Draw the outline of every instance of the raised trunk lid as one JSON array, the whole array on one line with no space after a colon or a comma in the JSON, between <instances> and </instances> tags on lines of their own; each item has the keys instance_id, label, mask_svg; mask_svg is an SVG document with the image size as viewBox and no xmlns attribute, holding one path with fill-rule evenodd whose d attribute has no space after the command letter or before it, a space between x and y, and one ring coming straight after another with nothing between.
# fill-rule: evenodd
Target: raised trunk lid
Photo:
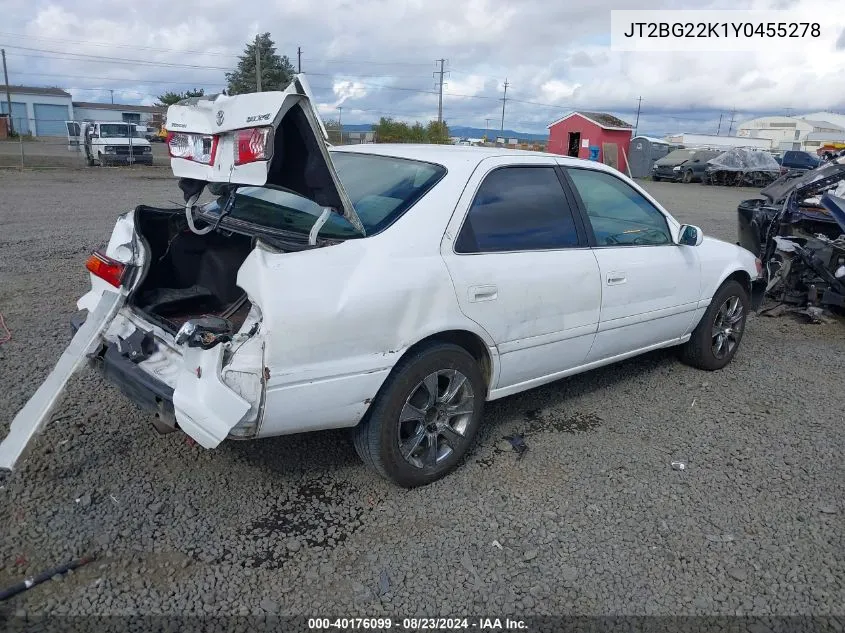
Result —
<instances>
[{"instance_id":1,"label":"raised trunk lid","mask_svg":"<svg viewBox=\"0 0 845 633\"><path fill-rule=\"evenodd\" d=\"M175 176L203 183L222 183L261 186L268 184L282 185L311 200L342 215L363 235L365 230L337 174L327 148L327 132L314 106L313 96L304 75L298 74L284 91L262 92L232 96L218 95L188 99L168 108L165 127L168 131L216 136L216 150L210 163L206 164L172 156L171 167ZM273 153L270 159L236 165L236 133L240 130L266 126L273 127ZM295 171L297 176L290 182L285 180L285 176Z\"/></svg>"}]
</instances>

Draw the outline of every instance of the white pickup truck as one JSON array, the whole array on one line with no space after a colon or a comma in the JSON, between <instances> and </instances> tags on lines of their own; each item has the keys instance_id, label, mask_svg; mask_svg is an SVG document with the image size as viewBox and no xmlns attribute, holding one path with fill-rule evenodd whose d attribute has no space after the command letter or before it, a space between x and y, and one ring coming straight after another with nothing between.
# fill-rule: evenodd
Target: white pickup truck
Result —
<instances>
[{"instance_id":1,"label":"white pickup truck","mask_svg":"<svg viewBox=\"0 0 845 633\"><path fill-rule=\"evenodd\" d=\"M69 149L81 146L88 166L98 165L103 166L136 164L153 165L152 148L144 133L134 124L122 122L88 122L66 121Z\"/></svg>"}]
</instances>

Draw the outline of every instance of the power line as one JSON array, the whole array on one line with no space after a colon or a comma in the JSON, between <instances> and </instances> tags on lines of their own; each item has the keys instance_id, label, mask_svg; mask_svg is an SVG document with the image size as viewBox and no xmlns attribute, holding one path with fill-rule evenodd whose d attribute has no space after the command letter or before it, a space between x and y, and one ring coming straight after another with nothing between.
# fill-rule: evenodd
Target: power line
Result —
<instances>
[{"instance_id":1,"label":"power line","mask_svg":"<svg viewBox=\"0 0 845 633\"><path fill-rule=\"evenodd\" d=\"M15 53L15 55L25 57L40 58L49 58L53 56L57 59L64 59L73 61L102 62L120 64L136 64L154 66L200 69L208 69L230 71L232 67L219 67L206 65L188 64L147 60L143 60L69 52L9 45L8 48L51 54L49 55L27 55Z\"/></svg>"},{"instance_id":2,"label":"power line","mask_svg":"<svg viewBox=\"0 0 845 633\"><path fill-rule=\"evenodd\" d=\"M235 53L219 53L203 51L161 48L146 46L141 46L126 44L59 38L51 38L40 36L36 36L25 34L19 34L7 32L0 32L0 35L21 38L28 40L41 40L49 42L59 42L118 48L127 48L135 50L146 50L160 52L188 54L202 55L234 58L240 55Z\"/></svg>"},{"instance_id":3,"label":"power line","mask_svg":"<svg viewBox=\"0 0 845 633\"><path fill-rule=\"evenodd\" d=\"M505 108L507 100L507 94L508 82L506 77L504 84L504 89L503 98L501 99L502 103L501 131L505 130L504 129Z\"/></svg>"}]
</instances>

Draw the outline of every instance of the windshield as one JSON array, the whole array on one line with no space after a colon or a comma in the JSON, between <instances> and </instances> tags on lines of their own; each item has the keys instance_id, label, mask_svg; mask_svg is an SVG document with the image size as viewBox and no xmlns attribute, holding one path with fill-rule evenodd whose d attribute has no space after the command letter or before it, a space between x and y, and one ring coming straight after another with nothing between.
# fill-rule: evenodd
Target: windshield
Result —
<instances>
[{"instance_id":1,"label":"windshield","mask_svg":"<svg viewBox=\"0 0 845 633\"><path fill-rule=\"evenodd\" d=\"M442 166L419 161L366 154L333 152L332 161L368 236L377 233L389 226L427 192L447 172ZM231 218L285 231L307 235L323 210L318 204L284 188L268 185L264 186L243 186L238 188L229 214ZM337 213L332 213L318 233L320 237L344 239L362 236L345 218ZM219 214L227 199L221 198L203 207L203 213Z\"/></svg>"},{"instance_id":2,"label":"windshield","mask_svg":"<svg viewBox=\"0 0 845 633\"><path fill-rule=\"evenodd\" d=\"M100 124L100 138L129 138L129 126L126 124ZM142 138L141 133L132 125L133 138Z\"/></svg>"},{"instance_id":3,"label":"windshield","mask_svg":"<svg viewBox=\"0 0 845 633\"><path fill-rule=\"evenodd\" d=\"M679 149L671 152L664 157L658 160L658 164L664 165L673 164L679 164L691 158L699 150L693 149Z\"/></svg>"}]
</instances>

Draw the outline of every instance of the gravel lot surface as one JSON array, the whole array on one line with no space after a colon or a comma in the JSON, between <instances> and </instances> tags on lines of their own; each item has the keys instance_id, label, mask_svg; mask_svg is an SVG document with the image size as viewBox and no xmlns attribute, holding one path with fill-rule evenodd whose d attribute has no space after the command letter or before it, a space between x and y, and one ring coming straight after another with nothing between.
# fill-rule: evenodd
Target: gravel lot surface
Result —
<instances>
[{"instance_id":1,"label":"gravel lot surface","mask_svg":"<svg viewBox=\"0 0 845 633\"><path fill-rule=\"evenodd\" d=\"M49 581L0 605L8 613L144 613L357 615L554 614L842 614L845 595L843 427L845 324L807 325L794 318L752 317L736 360L723 371L708 374L681 365L670 352L654 353L489 404L480 442L465 464L447 479L411 492L395 488L362 467L345 432L328 432L243 443L228 442L212 452L191 444L182 433L155 436L146 417L93 370L80 371L27 461L0 485L0 588L93 551L100 559L64 578ZM14 339L0 347L0 436L70 341L69 319L88 284L84 260L91 248L106 243L116 215L139 202L158 203L182 199L166 169L0 172L0 307ZM679 219L699 224L706 233L735 242L737 202L755 191L649 182L647 186ZM530 449L519 461L502 436L523 431ZM675 459L687 464L682 472L670 467Z\"/></svg>"}]
</instances>

